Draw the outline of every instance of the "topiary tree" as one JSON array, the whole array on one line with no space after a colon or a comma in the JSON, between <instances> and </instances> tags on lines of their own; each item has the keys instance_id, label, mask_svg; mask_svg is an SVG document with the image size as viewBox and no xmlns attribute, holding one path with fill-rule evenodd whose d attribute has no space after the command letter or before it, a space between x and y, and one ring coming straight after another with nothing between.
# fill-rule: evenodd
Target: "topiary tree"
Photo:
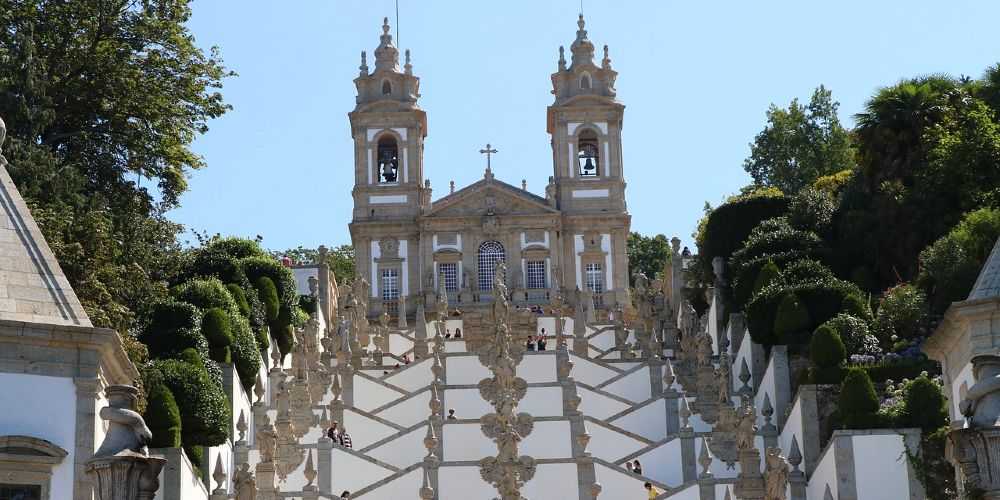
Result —
<instances>
[{"instance_id":1,"label":"topiary tree","mask_svg":"<svg viewBox=\"0 0 1000 500\"><path fill-rule=\"evenodd\" d=\"M200 356L192 349L184 352L181 356L192 362L176 359L159 359L151 362L149 368L157 373L154 378L162 381L172 394L180 411L181 425L181 441L186 446L192 444L215 446L224 443L228 437L231 418L229 403L221 388L213 383L202 365Z\"/></svg>"},{"instance_id":2,"label":"topiary tree","mask_svg":"<svg viewBox=\"0 0 1000 500\"><path fill-rule=\"evenodd\" d=\"M204 311L201 328L202 333L208 341L209 345L210 358L218 363L232 363L230 348L234 341L229 315L226 311L218 307L214 307Z\"/></svg>"},{"instance_id":3,"label":"topiary tree","mask_svg":"<svg viewBox=\"0 0 1000 500\"><path fill-rule=\"evenodd\" d=\"M249 319L251 312L250 306L245 293L241 287L233 282L225 285L227 290L235 303L239 311L244 317Z\"/></svg>"},{"instance_id":4,"label":"topiary tree","mask_svg":"<svg viewBox=\"0 0 1000 500\"><path fill-rule=\"evenodd\" d=\"M784 295L777 308L775 321L773 326L774 332L778 339L782 339L784 343L794 343L801 340L802 333L809 330L811 321L809 312L793 291Z\"/></svg>"},{"instance_id":5,"label":"topiary tree","mask_svg":"<svg viewBox=\"0 0 1000 500\"><path fill-rule=\"evenodd\" d=\"M772 283L779 277L780 271L778 267L773 261L769 259L766 264L762 266L754 282L753 291L750 297L757 294L761 290Z\"/></svg>"},{"instance_id":6,"label":"topiary tree","mask_svg":"<svg viewBox=\"0 0 1000 500\"><path fill-rule=\"evenodd\" d=\"M711 260L719 256L728 261L733 252L739 249L755 227L765 220L784 215L788 207L788 200L778 189L758 189L758 190L729 198L726 202L709 211L699 224L696 236L696 242L699 250L697 263L701 279L709 283L713 280Z\"/></svg>"},{"instance_id":7,"label":"topiary tree","mask_svg":"<svg viewBox=\"0 0 1000 500\"><path fill-rule=\"evenodd\" d=\"M771 261L779 267L804 259L820 258L825 251L822 240L813 232L793 228L785 217L780 217L762 221L750 234L741 248L734 252L729 263L733 282L733 297L740 309L750 300L755 290L756 280L763 266Z\"/></svg>"},{"instance_id":8,"label":"topiary tree","mask_svg":"<svg viewBox=\"0 0 1000 500\"><path fill-rule=\"evenodd\" d=\"M260 298L264 306L264 310L266 314L267 321L270 323L277 321L281 306L276 286L272 280L266 276L260 276L254 283Z\"/></svg>"},{"instance_id":9,"label":"topiary tree","mask_svg":"<svg viewBox=\"0 0 1000 500\"><path fill-rule=\"evenodd\" d=\"M875 336L870 334L867 322L849 313L840 313L822 325L831 328L838 333L846 349L848 355L856 354L871 355L878 355L882 353L878 340Z\"/></svg>"},{"instance_id":10,"label":"topiary tree","mask_svg":"<svg viewBox=\"0 0 1000 500\"><path fill-rule=\"evenodd\" d=\"M838 402L838 412L842 426L847 429L864 429L879 425L878 411L880 406L878 397L871 379L863 369L857 368L852 368L847 371L842 384Z\"/></svg>"},{"instance_id":11,"label":"topiary tree","mask_svg":"<svg viewBox=\"0 0 1000 500\"><path fill-rule=\"evenodd\" d=\"M147 346L150 356L155 358L170 357L178 354L185 349L194 348L199 351L203 350L207 351L207 343L199 331L201 320L200 311L194 306L187 303L175 301L163 301L153 304L150 308L149 318L144 330L140 333L139 340Z\"/></svg>"},{"instance_id":12,"label":"topiary tree","mask_svg":"<svg viewBox=\"0 0 1000 500\"><path fill-rule=\"evenodd\" d=\"M175 448L181 446L181 419L179 407L171 391L161 382L150 388L147 397L147 406L143 416L146 423L152 433L152 438L148 447L157 448Z\"/></svg>"},{"instance_id":13,"label":"topiary tree","mask_svg":"<svg viewBox=\"0 0 1000 500\"><path fill-rule=\"evenodd\" d=\"M230 347L232 360L244 390L249 394L252 390L261 363L260 352L254 335L246 318L239 315L232 319L233 342Z\"/></svg>"},{"instance_id":14,"label":"topiary tree","mask_svg":"<svg viewBox=\"0 0 1000 500\"><path fill-rule=\"evenodd\" d=\"M809 347L810 358L813 365L812 373L814 382L822 384L834 384L840 382L840 368L846 358L846 350L839 334L831 327L822 324L813 334Z\"/></svg>"},{"instance_id":15,"label":"topiary tree","mask_svg":"<svg viewBox=\"0 0 1000 500\"><path fill-rule=\"evenodd\" d=\"M904 390L902 411L900 412L898 425L902 427L916 427L921 429L926 433L932 432L948 424L949 418L946 399L939 384L929 378L925 372L910 382Z\"/></svg>"},{"instance_id":16,"label":"topiary tree","mask_svg":"<svg viewBox=\"0 0 1000 500\"><path fill-rule=\"evenodd\" d=\"M809 231L822 235L826 235L830 228L836 207L832 195L827 191L806 187L791 198L789 205L788 219L792 227L804 231Z\"/></svg>"}]
</instances>

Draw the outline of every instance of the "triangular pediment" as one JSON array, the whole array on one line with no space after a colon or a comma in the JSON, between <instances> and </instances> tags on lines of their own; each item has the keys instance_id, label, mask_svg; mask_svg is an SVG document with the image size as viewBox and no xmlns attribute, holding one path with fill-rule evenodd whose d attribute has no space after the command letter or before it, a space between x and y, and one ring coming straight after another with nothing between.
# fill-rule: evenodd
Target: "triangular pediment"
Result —
<instances>
[{"instance_id":1,"label":"triangular pediment","mask_svg":"<svg viewBox=\"0 0 1000 500\"><path fill-rule=\"evenodd\" d=\"M431 210L425 217L458 217L462 216L511 215L546 215L560 213L548 205L545 199L526 191L503 182L488 178L479 181L434 202Z\"/></svg>"}]
</instances>

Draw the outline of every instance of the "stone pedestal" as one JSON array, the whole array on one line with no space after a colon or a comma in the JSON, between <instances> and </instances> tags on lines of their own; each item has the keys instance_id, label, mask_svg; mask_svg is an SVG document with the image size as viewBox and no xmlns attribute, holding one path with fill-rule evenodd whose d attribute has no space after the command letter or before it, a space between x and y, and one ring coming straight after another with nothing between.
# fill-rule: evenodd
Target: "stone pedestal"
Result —
<instances>
[{"instance_id":1,"label":"stone pedestal","mask_svg":"<svg viewBox=\"0 0 1000 500\"><path fill-rule=\"evenodd\" d=\"M151 457L128 453L118 456L97 458L89 460L86 465L86 472L95 487L95 496L97 500L152 500L159 488L159 474L165 463L165 459L158 457Z\"/></svg>"},{"instance_id":2,"label":"stone pedestal","mask_svg":"<svg viewBox=\"0 0 1000 500\"><path fill-rule=\"evenodd\" d=\"M982 499L995 500L1000 499L1000 461L995 460L1000 454L1000 426L982 429L967 428L954 430L949 434L946 453L950 460L957 465L956 470L960 484L967 490L971 488L977 488L983 492Z\"/></svg>"},{"instance_id":3,"label":"stone pedestal","mask_svg":"<svg viewBox=\"0 0 1000 500\"><path fill-rule=\"evenodd\" d=\"M755 448L739 450L740 475L739 473L734 490L736 497L742 500L763 500L765 496L765 481L763 475L760 471L760 452Z\"/></svg>"},{"instance_id":4,"label":"stone pedestal","mask_svg":"<svg viewBox=\"0 0 1000 500\"><path fill-rule=\"evenodd\" d=\"M277 500L275 481L275 468L273 462L262 462L257 464L256 468L257 484L258 487L257 500Z\"/></svg>"}]
</instances>

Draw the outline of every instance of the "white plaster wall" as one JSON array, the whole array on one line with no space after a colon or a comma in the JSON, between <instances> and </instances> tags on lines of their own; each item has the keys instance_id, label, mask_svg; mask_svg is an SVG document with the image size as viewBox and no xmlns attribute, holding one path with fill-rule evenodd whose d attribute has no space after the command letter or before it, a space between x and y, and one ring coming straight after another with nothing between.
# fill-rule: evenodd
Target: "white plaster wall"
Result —
<instances>
[{"instance_id":1,"label":"white plaster wall","mask_svg":"<svg viewBox=\"0 0 1000 500\"><path fill-rule=\"evenodd\" d=\"M595 464L595 469L597 481L602 485L602 492L600 498L614 499L616 500L641 499L647 497L647 493L643 486L644 482L640 477L628 473L625 469L620 467L610 468L601 464ZM696 500L700 497L695 496L690 498ZM672 500L676 497L671 497Z\"/></svg>"},{"instance_id":2,"label":"white plaster wall","mask_svg":"<svg viewBox=\"0 0 1000 500\"><path fill-rule=\"evenodd\" d=\"M231 492L231 483L234 457L232 444L228 440L221 445L205 448L203 454L204 465L208 466L203 468L203 473L207 471L205 477L210 484L210 489L214 490L217 486L212 476L214 473L217 459L221 457L221 462L223 470L226 475L226 490ZM186 499L188 497L181 497Z\"/></svg>"},{"instance_id":3,"label":"white plaster wall","mask_svg":"<svg viewBox=\"0 0 1000 500\"><path fill-rule=\"evenodd\" d=\"M385 484L371 491L365 498L379 499L383 498L390 499L406 499L414 497L413 492L418 491L422 487L423 473L423 468L418 468ZM337 490L334 492L337 496L342 490Z\"/></svg>"},{"instance_id":4,"label":"white plaster wall","mask_svg":"<svg viewBox=\"0 0 1000 500\"><path fill-rule=\"evenodd\" d=\"M448 340L445 345L446 349L445 350L446 353L462 353L467 352L466 345L464 340Z\"/></svg>"},{"instance_id":5,"label":"white plaster wall","mask_svg":"<svg viewBox=\"0 0 1000 500\"><path fill-rule=\"evenodd\" d=\"M523 356L522 361L517 367L517 375L525 380L529 383L552 382L557 381L555 351L547 351L551 354L545 354L541 353L531 355L527 354Z\"/></svg>"},{"instance_id":6,"label":"white plaster wall","mask_svg":"<svg viewBox=\"0 0 1000 500\"><path fill-rule=\"evenodd\" d=\"M94 442L93 444L95 452L103 442L109 428L111 425L100 417L100 409L108 406L108 400L103 390L101 390L96 398L94 420ZM2 428L0 428L0 434L2 434Z\"/></svg>"},{"instance_id":7,"label":"white plaster wall","mask_svg":"<svg viewBox=\"0 0 1000 500\"><path fill-rule=\"evenodd\" d=\"M526 498L537 499L578 499L578 480L576 464L557 463L559 464L539 464L534 478L526 483L522 489L522 493Z\"/></svg>"},{"instance_id":8,"label":"white plaster wall","mask_svg":"<svg viewBox=\"0 0 1000 500\"><path fill-rule=\"evenodd\" d=\"M906 451L902 436L891 434L883 435L866 435L852 436L855 465L855 474L858 498L868 500L890 500L910 498Z\"/></svg>"},{"instance_id":9,"label":"white plaster wall","mask_svg":"<svg viewBox=\"0 0 1000 500\"><path fill-rule=\"evenodd\" d=\"M338 493L345 490L355 491L391 475L393 471L352 455L337 447L333 447L331 457L332 490Z\"/></svg>"},{"instance_id":10,"label":"white plaster wall","mask_svg":"<svg viewBox=\"0 0 1000 500\"><path fill-rule=\"evenodd\" d=\"M675 438L637 457L643 466L643 471L646 476L673 487L683 484L682 455L680 439Z\"/></svg>"},{"instance_id":11,"label":"white plaster wall","mask_svg":"<svg viewBox=\"0 0 1000 500\"><path fill-rule=\"evenodd\" d=\"M391 354L400 355L410 351L413 347L413 342L404 336L397 334L390 334L389 339L389 346Z\"/></svg>"},{"instance_id":12,"label":"white plaster wall","mask_svg":"<svg viewBox=\"0 0 1000 500\"><path fill-rule=\"evenodd\" d=\"M318 277L318 268L312 267L306 267L302 268L291 268L296 283L297 293L301 295L309 295L310 291L308 282L310 277Z\"/></svg>"},{"instance_id":13,"label":"white plaster wall","mask_svg":"<svg viewBox=\"0 0 1000 500\"><path fill-rule=\"evenodd\" d=\"M368 455L376 459L390 464L399 468L404 468L421 461L426 453L426 449L422 443L427 431L427 425L419 427L388 442L368 452Z\"/></svg>"},{"instance_id":14,"label":"white plaster wall","mask_svg":"<svg viewBox=\"0 0 1000 500\"><path fill-rule=\"evenodd\" d=\"M602 350L607 350L613 348L615 344L614 330L607 330L588 339L590 344L591 345Z\"/></svg>"},{"instance_id":15,"label":"white plaster wall","mask_svg":"<svg viewBox=\"0 0 1000 500\"><path fill-rule=\"evenodd\" d=\"M438 494L439 500L464 500L493 498L497 496L494 488L482 480L480 476L479 467L475 466L442 466L439 470L439 490ZM415 495L411 494L407 496L402 496L397 498L408 498Z\"/></svg>"},{"instance_id":16,"label":"white plaster wall","mask_svg":"<svg viewBox=\"0 0 1000 500\"><path fill-rule=\"evenodd\" d=\"M670 500L701 500L700 494L699 485L695 483L677 492L670 496ZM723 497L717 497L720 498L725 498Z\"/></svg>"},{"instance_id":17,"label":"white plaster wall","mask_svg":"<svg viewBox=\"0 0 1000 500\"><path fill-rule=\"evenodd\" d=\"M231 416L232 420L231 424L232 438L234 441L239 439L239 433L237 426L242 411L247 430L245 437L248 443L252 443L253 438L252 425L252 409L248 394L246 394L240 382L238 374L234 372L233 379L233 389L232 387L233 400L231 403Z\"/></svg>"},{"instance_id":18,"label":"white plaster wall","mask_svg":"<svg viewBox=\"0 0 1000 500\"><path fill-rule=\"evenodd\" d=\"M747 382L752 386L753 382L753 365L751 356L752 346L752 340L747 329L743 331L744 337L740 345L740 348L736 355L732 370L732 391L734 394L742 388L742 383L739 379L739 375L742 368L742 362L745 360L751 375L751 379Z\"/></svg>"},{"instance_id":19,"label":"white plaster wall","mask_svg":"<svg viewBox=\"0 0 1000 500\"><path fill-rule=\"evenodd\" d=\"M575 365L569 374L576 380L591 386L596 386L605 381L621 373L581 357L571 354L571 359Z\"/></svg>"},{"instance_id":20,"label":"white plaster wall","mask_svg":"<svg viewBox=\"0 0 1000 500\"><path fill-rule=\"evenodd\" d=\"M572 456L571 445L572 438L570 428L570 423L566 421L544 421L535 423L532 432L521 442L520 453L539 459L556 458L566 458ZM495 447L490 454L497 455Z\"/></svg>"},{"instance_id":21,"label":"white plaster wall","mask_svg":"<svg viewBox=\"0 0 1000 500\"><path fill-rule=\"evenodd\" d=\"M584 415L591 416L598 419L606 419L611 416L627 409L630 405L608 397L580 386L577 386L577 392L581 399L579 409Z\"/></svg>"},{"instance_id":22,"label":"white plaster wall","mask_svg":"<svg viewBox=\"0 0 1000 500\"><path fill-rule=\"evenodd\" d=\"M585 287L582 278L581 259L580 254L584 249L583 238L582 234L573 235L574 247L575 271L576 287L581 290ZM571 166L570 171L572 177L572 173L575 169Z\"/></svg>"},{"instance_id":23,"label":"white plaster wall","mask_svg":"<svg viewBox=\"0 0 1000 500\"><path fill-rule=\"evenodd\" d=\"M457 418L461 419L478 418L487 413L494 411L491 405L484 400L480 395L478 389L446 389L443 395L443 401L445 409L455 409Z\"/></svg>"},{"instance_id":24,"label":"white plaster wall","mask_svg":"<svg viewBox=\"0 0 1000 500\"><path fill-rule=\"evenodd\" d=\"M353 379L354 406L369 412L404 396L405 395L359 376L355 376Z\"/></svg>"},{"instance_id":25,"label":"white plaster wall","mask_svg":"<svg viewBox=\"0 0 1000 500\"><path fill-rule=\"evenodd\" d=\"M610 422L611 423L628 431L654 441L658 441L667 437L666 424L666 412L662 399L657 399L649 402L644 406Z\"/></svg>"},{"instance_id":26,"label":"white plaster wall","mask_svg":"<svg viewBox=\"0 0 1000 500\"><path fill-rule=\"evenodd\" d=\"M73 498L73 492L76 421L76 386L70 378L23 374L0 373L0 407L6 411L0 411L0 435L22 435L48 440L69 453L53 470L50 495L52 499Z\"/></svg>"},{"instance_id":27,"label":"white plaster wall","mask_svg":"<svg viewBox=\"0 0 1000 500\"><path fill-rule=\"evenodd\" d=\"M492 376L491 372L480 363L477 356L448 356L443 360L446 370L447 383L451 385L474 385L484 378L488 378Z\"/></svg>"},{"instance_id":28,"label":"white plaster wall","mask_svg":"<svg viewBox=\"0 0 1000 500\"><path fill-rule=\"evenodd\" d=\"M763 407L763 402L765 393L769 395L772 406L776 410L772 421L777 422L778 411L783 411L777 407L777 402L775 398L776 392L776 382L775 375L774 356L770 356L767 366L754 398L754 404L758 409ZM764 425L764 418L758 410L757 415L757 422L758 426Z\"/></svg>"},{"instance_id":29,"label":"white plaster wall","mask_svg":"<svg viewBox=\"0 0 1000 500\"><path fill-rule=\"evenodd\" d=\"M497 454L495 444L484 436L479 423L446 423L442 430L444 450L442 459L446 461L477 461L486 456Z\"/></svg>"},{"instance_id":30,"label":"white plaster wall","mask_svg":"<svg viewBox=\"0 0 1000 500\"><path fill-rule=\"evenodd\" d=\"M802 432L804 423L802 419L802 409L801 398L796 398L788 417L778 437L778 444L782 451L782 455L787 457L790 451L793 435L797 438L801 452L803 446L802 439Z\"/></svg>"},{"instance_id":31,"label":"white plaster wall","mask_svg":"<svg viewBox=\"0 0 1000 500\"><path fill-rule=\"evenodd\" d=\"M637 403L645 401L651 397L649 370L643 367L616 381L603 387L605 391Z\"/></svg>"},{"instance_id":32,"label":"white plaster wall","mask_svg":"<svg viewBox=\"0 0 1000 500\"><path fill-rule=\"evenodd\" d=\"M645 443L615 431L593 422L587 420L586 425L587 432L592 436L588 446L588 451L594 456L610 462L614 462L645 447Z\"/></svg>"},{"instance_id":33,"label":"white plaster wall","mask_svg":"<svg viewBox=\"0 0 1000 500\"><path fill-rule=\"evenodd\" d=\"M404 401L399 402L379 412L377 416L386 419L403 426L408 427L428 418L430 412L429 407L430 396L431 394L429 390L425 390L419 394Z\"/></svg>"},{"instance_id":34,"label":"white plaster wall","mask_svg":"<svg viewBox=\"0 0 1000 500\"><path fill-rule=\"evenodd\" d=\"M383 380L405 390L413 392L428 386L433 381L433 375L431 368L433 363L430 358L425 358L408 365L405 369L392 372L387 376L383 377Z\"/></svg>"},{"instance_id":35,"label":"white plaster wall","mask_svg":"<svg viewBox=\"0 0 1000 500\"><path fill-rule=\"evenodd\" d=\"M611 290L615 288L613 278L613 251L611 243L611 238L610 234L601 234L601 249L605 254L605 271L606 275L605 280L605 290Z\"/></svg>"},{"instance_id":36,"label":"white plaster wall","mask_svg":"<svg viewBox=\"0 0 1000 500\"><path fill-rule=\"evenodd\" d=\"M817 465L807 484L807 498L812 499L823 499L826 486L829 486L833 498L838 498L837 472L832 441L821 456Z\"/></svg>"},{"instance_id":37,"label":"white plaster wall","mask_svg":"<svg viewBox=\"0 0 1000 500\"><path fill-rule=\"evenodd\" d=\"M344 413L344 421L342 423L352 438L352 445L357 449L361 449L389 436L396 433L396 429L357 413L349 408L345 408Z\"/></svg>"},{"instance_id":38,"label":"white plaster wall","mask_svg":"<svg viewBox=\"0 0 1000 500\"><path fill-rule=\"evenodd\" d=\"M529 387L525 396L519 404L517 412L526 412L536 417L549 416L562 416L563 412L562 395L562 388L558 387Z\"/></svg>"}]
</instances>

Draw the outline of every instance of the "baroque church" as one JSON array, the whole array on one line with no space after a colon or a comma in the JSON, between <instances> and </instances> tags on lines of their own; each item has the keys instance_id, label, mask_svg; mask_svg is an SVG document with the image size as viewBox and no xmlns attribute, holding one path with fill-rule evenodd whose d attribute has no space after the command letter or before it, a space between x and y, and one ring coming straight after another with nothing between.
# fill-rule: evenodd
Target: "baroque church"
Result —
<instances>
[{"instance_id":1,"label":"baroque church","mask_svg":"<svg viewBox=\"0 0 1000 500\"><path fill-rule=\"evenodd\" d=\"M453 182L449 194L433 201L422 152L428 131L426 112L419 107L419 77L415 77L408 50L402 67L386 18L372 71L363 52L357 86L357 105L349 115L354 143L355 184L353 189L354 207L350 229L359 275L371 283L371 312L396 314L400 304L411 314L419 298L432 300L441 285L447 291L450 303L468 309L492 301L493 273L498 260L508 264L507 285L515 305L547 304L556 290L582 290L598 311L612 309L625 301L629 275L626 245L630 223L625 200L621 134L625 106L616 99L615 78L606 44L599 66L581 14L568 63L563 46L559 48L558 70L551 75L553 100L547 111L547 131L551 137L553 171L543 197L497 179L488 164L482 179L457 191ZM481 153L493 154L489 145Z\"/></svg>"}]
</instances>

